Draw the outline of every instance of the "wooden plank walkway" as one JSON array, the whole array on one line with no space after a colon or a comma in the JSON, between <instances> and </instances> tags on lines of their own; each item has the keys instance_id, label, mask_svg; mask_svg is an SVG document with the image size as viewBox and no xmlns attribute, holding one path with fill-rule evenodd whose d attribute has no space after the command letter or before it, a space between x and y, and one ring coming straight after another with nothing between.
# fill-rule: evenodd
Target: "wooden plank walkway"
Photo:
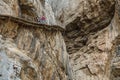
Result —
<instances>
[{"instance_id":1,"label":"wooden plank walkway","mask_svg":"<svg viewBox=\"0 0 120 80\"><path fill-rule=\"evenodd\" d=\"M39 27L43 29L51 30L55 30L64 31L64 28L61 27L57 25L53 25L41 24L34 21L26 20L22 18L18 17L16 17L8 15L0 15L0 19L4 20L8 20L18 23L23 24L28 26Z\"/></svg>"}]
</instances>

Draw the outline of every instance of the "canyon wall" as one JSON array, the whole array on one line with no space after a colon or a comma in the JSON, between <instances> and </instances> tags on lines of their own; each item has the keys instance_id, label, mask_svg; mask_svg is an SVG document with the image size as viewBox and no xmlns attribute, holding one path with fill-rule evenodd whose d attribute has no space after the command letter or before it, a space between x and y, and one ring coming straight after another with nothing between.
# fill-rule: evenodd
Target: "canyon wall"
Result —
<instances>
[{"instance_id":1,"label":"canyon wall","mask_svg":"<svg viewBox=\"0 0 120 80\"><path fill-rule=\"evenodd\" d=\"M88 12L84 14L84 16L78 18L66 26L66 30L65 34L66 34L65 38L66 42L67 50L70 55L70 61L72 66L74 78L76 80L119 80L119 57L115 55L118 54L116 50L118 45L119 45L119 32L120 28L119 23L119 5L120 3L118 2L108 0L105 1L97 0L100 1L102 5L97 5L100 7L98 8L96 6L97 10L95 10L95 8L96 7L89 6L91 7L87 8L88 10L92 8L93 8L91 12ZM98 12L99 16L94 17ZM93 14L90 19L90 14ZM99 11L99 8L100 8L101 11ZM95 13L94 10L97 11ZM95 3L96 5L98 4L96 3ZM87 11L85 10L84 10L85 12ZM118 41L117 39L118 37ZM91 4L92 6L92 3ZM113 4L110 4L111 3Z\"/></svg>"},{"instance_id":2,"label":"canyon wall","mask_svg":"<svg viewBox=\"0 0 120 80\"><path fill-rule=\"evenodd\" d=\"M119 20L120 12L120 4L119 0L1 0L0 3L0 43L0 62L1 60L0 67L0 79L7 80L13 80L11 79L20 80L120 80L119 71L120 70L119 65L119 44L120 24ZM35 20L36 17L40 17L45 15L47 24L39 24Z\"/></svg>"},{"instance_id":3,"label":"canyon wall","mask_svg":"<svg viewBox=\"0 0 120 80\"><path fill-rule=\"evenodd\" d=\"M31 26L27 24L21 20L17 21L17 19L13 19L6 17L2 17L0 23L0 65L0 80L64 80L71 79L70 66L68 60L69 62L68 54L67 54L65 45L63 37L61 32L62 32L63 29L61 28L60 30L58 27L56 31L55 29L56 25L55 27L54 25L52 30L51 28L52 26L40 25L38 24L28 23L32 25Z\"/></svg>"}]
</instances>

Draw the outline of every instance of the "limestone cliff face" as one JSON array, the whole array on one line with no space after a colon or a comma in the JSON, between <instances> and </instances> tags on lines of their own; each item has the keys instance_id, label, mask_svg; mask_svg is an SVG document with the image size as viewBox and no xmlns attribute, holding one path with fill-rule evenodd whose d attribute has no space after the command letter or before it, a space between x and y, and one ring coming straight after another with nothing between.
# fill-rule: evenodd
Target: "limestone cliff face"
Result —
<instances>
[{"instance_id":1,"label":"limestone cliff face","mask_svg":"<svg viewBox=\"0 0 120 80\"><path fill-rule=\"evenodd\" d=\"M120 16L120 0L0 0L0 80L120 80L120 72L119 74L120 69L119 60L120 62L119 55L119 47L120 39L119 41L120 33L120 24L119 20ZM45 15L47 24L38 24L35 19L36 17L40 17Z\"/></svg>"},{"instance_id":2,"label":"limestone cliff face","mask_svg":"<svg viewBox=\"0 0 120 80\"><path fill-rule=\"evenodd\" d=\"M85 21L78 21L72 23L68 25L66 31L66 35L65 40L66 38L67 49L70 54L70 58L72 66L74 77L74 79L79 80L79 79L86 80L119 80L119 57L115 55L117 54L115 53L120 54L118 53L120 52L116 51L119 44L119 32L120 28L119 23L119 1L116 1L116 4L110 5L109 3L109 8L105 8L107 7L107 5L103 5L105 6L102 8L106 9L101 15L95 18L91 19L83 17L83 20L85 19ZM82 25L74 27L72 27L78 23ZM102 18L103 15L107 17L106 18L104 17ZM108 4L106 0L105 3L105 4ZM110 9L110 12L108 10ZM106 13L108 11L109 13ZM105 12L106 14L104 14ZM114 4L114 1L113 2Z\"/></svg>"},{"instance_id":3,"label":"limestone cliff face","mask_svg":"<svg viewBox=\"0 0 120 80\"><path fill-rule=\"evenodd\" d=\"M3 14L7 14L15 16L18 16L26 18L31 19L35 17L40 16L38 17L45 15L47 19L47 23L50 24L55 24L60 25L65 28L65 26L69 25L69 23L75 23L77 27L78 26L84 25L85 23L89 23L89 20L96 20L96 23L99 23L99 15L100 17L101 15L100 20L103 20L108 19L109 22L110 18L109 16L113 14L112 10L113 10L114 0L105 0L107 1L99 0L15 0L17 1L11 0L1 0L1 2L0 3L3 5L0 5L1 13ZM6 9L7 7L7 11ZM112 13L110 13L111 11Z\"/></svg>"},{"instance_id":4,"label":"limestone cliff face","mask_svg":"<svg viewBox=\"0 0 120 80\"><path fill-rule=\"evenodd\" d=\"M55 29L56 25L55 27L54 25L52 30L52 26L39 25L35 24L32 23L31 26L25 23L25 21L23 24L22 20L17 21L16 19L6 17L2 17L0 23L0 35L1 33L0 40L0 80L64 80L71 79L69 75L70 75L70 69L68 59L68 54L67 54L65 45L64 40L62 36L61 31L58 27L56 31ZM47 27L46 29L43 27Z\"/></svg>"}]
</instances>

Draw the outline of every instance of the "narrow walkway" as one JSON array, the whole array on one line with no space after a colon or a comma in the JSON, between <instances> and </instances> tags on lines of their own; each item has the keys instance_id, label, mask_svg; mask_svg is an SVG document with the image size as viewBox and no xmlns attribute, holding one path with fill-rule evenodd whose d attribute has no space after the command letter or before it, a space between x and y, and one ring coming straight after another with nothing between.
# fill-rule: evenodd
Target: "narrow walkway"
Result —
<instances>
[{"instance_id":1,"label":"narrow walkway","mask_svg":"<svg viewBox=\"0 0 120 80\"><path fill-rule=\"evenodd\" d=\"M24 24L24 25L38 27L43 28L49 30L55 30L64 31L64 28L61 27L57 25L53 25L41 24L34 21L25 20L25 19L18 17L16 17L8 15L0 15L0 19L5 20L9 20L13 21L17 23Z\"/></svg>"}]
</instances>

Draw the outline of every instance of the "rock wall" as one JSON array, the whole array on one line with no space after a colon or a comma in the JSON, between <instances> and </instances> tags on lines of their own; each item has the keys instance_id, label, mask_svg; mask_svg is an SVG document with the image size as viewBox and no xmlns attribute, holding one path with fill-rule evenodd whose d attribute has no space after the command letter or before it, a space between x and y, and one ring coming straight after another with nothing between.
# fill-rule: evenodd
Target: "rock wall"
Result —
<instances>
[{"instance_id":1,"label":"rock wall","mask_svg":"<svg viewBox=\"0 0 120 80\"><path fill-rule=\"evenodd\" d=\"M70 78L71 80L69 65L68 58L68 54L67 54L65 45L64 40L62 36L61 31L57 30L55 31L45 29L40 27L30 26L23 24L19 24L16 22L9 20L5 19L0 21L0 62L0 80L66 80ZM48 27L46 26L45 26L43 27Z\"/></svg>"},{"instance_id":2,"label":"rock wall","mask_svg":"<svg viewBox=\"0 0 120 80\"><path fill-rule=\"evenodd\" d=\"M111 8L114 4L114 0L105 0L107 1L99 0L75 0L60 0L62 1L56 0L15 0L17 1L11 0L1 0L1 13L5 14L14 15L12 16L17 16L29 19L29 20L33 20L33 18L38 17L45 16L47 20L47 24L53 25L54 24L58 25L64 28L66 28L64 27L70 24L68 23L73 23L74 21L76 25L79 26L85 22L89 22L89 20L94 19L92 20L96 19L96 23L100 22L98 17L101 16L100 20L103 20L109 17L108 13L110 13L112 9ZM79 21L80 21L80 23L76 23ZM111 12L110 16L112 14Z\"/></svg>"},{"instance_id":3,"label":"rock wall","mask_svg":"<svg viewBox=\"0 0 120 80\"><path fill-rule=\"evenodd\" d=\"M114 73L111 66L115 64L112 64L114 55L117 54L113 51L115 51L114 46L115 48L115 44L114 42L119 34L119 16L118 14L119 10L117 9L118 7L115 8L115 4L107 6L108 2L107 4L107 1L104 1L105 4L103 8L105 10L102 14L101 13L102 11L101 12L97 11L98 14L100 14L102 15L98 16L95 18L83 17L79 19L74 21L68 25L66 27L66 34L65 38L67 46L67 50L70 55L70 58L72 66L74 77L75 80L81 80L79 79L86 80L119 80L119 77L118 79L111 77L111 74ZM92 11L94 12L90 12L90 14L94 13L94 17L96 12ZM85 16L89 15L89 13L86 13ZM94 8L92 9L96 11ZM106 18L104 17L102 16L106 16ZM89 10L91 8L90 6ZM115 75L114 75L115 77L117 76ZM102 9L101 6L100 8ZM109 13L106 12L108 11ZM105 9L107 9L106 11ZM119 73L118 71L117 73ZM81 25L78 25L79 24Z\"/></svg>"},{"instance_id":4,"label":"rock wall","mask_svg":"<svg viewBox=\"0 0 120 80\"><path fill-rule=\"evenodd\" d=\"M0 3L0 14L8 15L17 16L19 15L19 9L18 0L1 0Z\"/></svg>"},{"instance_id":5,"label":"rock wall","mask_svg":"<svg viewBox=\"0 0 120 80\"><path fill-rule=\"evenodd\" d=\"M119 71L120 70L119 65L119 55L117 50L120 42L119 38L120 32L120 24L119 20L120 12L120 0L0 0L0 14L14 16L12 20L9 18L5 19L0 16L0 45L1 55L0 53L1 59L0 57L1 62L0 69L0 79L4 79L29 80L70 80L68 79L75 80L120 80ZM34 18L44 16L46 17L47 25L42 25L36 23ZM52 26L53 25L58 25L65 29L65 32L63 32L63 36L59 29L53 29L59 26ZM8 76L4 75L8 73ZM50 28L50 24L51 26L52 28ZM69 57L68 54L66 54L69 53ZM65 44L64 42L65 39ZM66 50L67 47L67 52Z\"/></svg>"}]
</instances>

